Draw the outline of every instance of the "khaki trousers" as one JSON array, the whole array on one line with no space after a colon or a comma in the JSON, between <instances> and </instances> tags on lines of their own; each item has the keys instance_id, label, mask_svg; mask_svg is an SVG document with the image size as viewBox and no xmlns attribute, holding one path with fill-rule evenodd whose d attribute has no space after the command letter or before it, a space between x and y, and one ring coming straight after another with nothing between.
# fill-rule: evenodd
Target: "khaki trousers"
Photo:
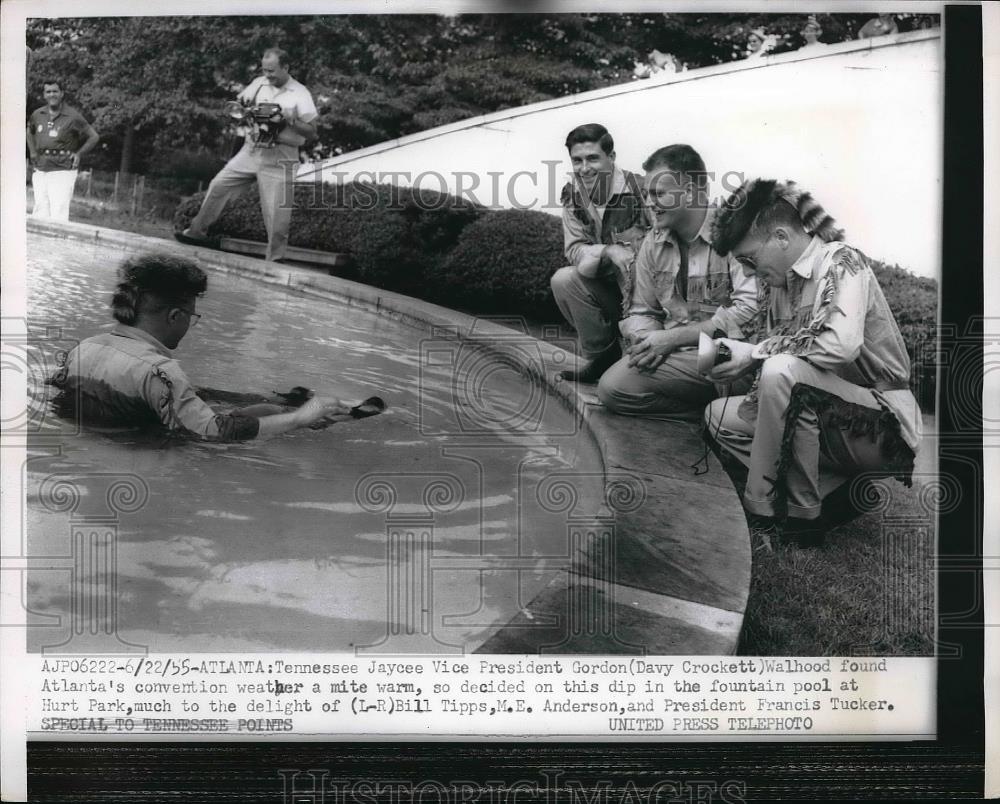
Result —
<instances>
[{"instance_id":1,"label":"khaki trousers","mask_svg":"<svg viewBox=\"0 0 1000 804\"><path fill-rule=\"evenodd\" d=\"M759 404L755 423L749 423L737 414L744 396L733 396L714 400L705 410L706 435L749 469L743 504L748 512L763 516L814 519L820 515L823 498L855 474L874 471L906 475L907 464L911 473L913 453L901 438L895 416L881 406L871 390L853 384L828 371L818 369L797 356L779 355L764 360L758 388Z\"/></svg>"},{"instance_id":2,"label":"khaki trousers","mask_svg":"<svg viewBox=\"0 0 1000 804\"><path fill-rule=\"evenodd\" d=\"M255 148L247 142L211 181L199 212L191 222L189 232L194 237L206 237L208 229L222 213L228 201L245 190L256 181L259 191L262 213L268 236L268 246L265 256L267 260L280 259L286 253L293 206L293 181L299 163L297 146L279 145L272 148Z\"/></svg>"},{"instance_id":3,"label":"khaki trousers","mask_svg":"<svg viewBox=\"0 0 1000 804\"><path fill-rule=\"evenodd\" d=\"M617 278L609 274L595 278L582 277L574 266L560 268L552 277L550 282L555 300L563 316L577 330L581 356L588 361L597 358L618 344L619 333L618 322L621 317L622 295Z\"/></svg>"},{"instance_id":4,"label":"khaki trousers","mask_svg":"<svg viewBox=\"0 0 1000 804\"><path fill-rule=\"evenodd\" d=\"M697 348L684 347L671 353L663 363L653 372L642 372L628 365L628 358L624 357L608 369L601 378L596 392L603 405L613 412L629 415L675 414L696 411L700 413L706 404L716 396L715 385L697 372Z\"/></svg>"}]
</instances>

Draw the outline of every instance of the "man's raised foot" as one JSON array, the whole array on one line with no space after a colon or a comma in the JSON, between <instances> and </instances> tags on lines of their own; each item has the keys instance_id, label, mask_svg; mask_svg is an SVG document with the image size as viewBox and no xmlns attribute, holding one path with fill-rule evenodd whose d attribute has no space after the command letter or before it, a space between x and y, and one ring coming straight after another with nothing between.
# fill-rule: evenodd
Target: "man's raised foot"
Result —
<instances>
[{"instance_id":1,"label":"man's raised foot","mask_svg":"<svg viewBox=\"0 0 1000 804\"><path fill-rule=\"evenodd\" d=\"M576 370L564 370L558 373L559 379L580 383L595 384L599 381L604 372L621 358L621 350L617 344L597 357L589 361Z\"/></svg>"}]
</instances>

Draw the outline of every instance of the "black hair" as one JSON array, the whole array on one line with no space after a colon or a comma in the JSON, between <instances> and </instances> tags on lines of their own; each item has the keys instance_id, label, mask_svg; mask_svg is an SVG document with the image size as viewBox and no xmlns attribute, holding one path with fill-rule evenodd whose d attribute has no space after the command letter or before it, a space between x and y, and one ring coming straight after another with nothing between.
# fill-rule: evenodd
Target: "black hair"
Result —
<instances>
[{"instance_id":1,"label":"black hair","mask_svg":"<svg viewBox=\"0 0 1000 804\"><path fill-rule=\"evenodd\" d=\"M596 123L590 123L578 126L568 133L565 144L568 151L575 145L583 143L597 143L604 153L609 156L614 150L614 141L611 135L603 125Z\"/></svg>"},{"instance_id":2,"label":"black hair","mask_svg":"<svg viewBox=\"0 0 1000 804\"><path fill-rule=\"evenodd\" d=\"M703 159L694 148L686 144L673 144L658 149L651 154L642 165L643 170L648 172L657 168L663 168L680 174L688 180L692 181L700 191L704 191L708 184L708 176Z\"/></svg>"},{"instance_id":3,"label":"black hair","mask_svg":"<svg viewBox=\"0 0 1000 804\"><path fill-rule=\"evenodd\" d=\"M45 86L50 85L54 85L58 87L60 92L64 92L64 90L61 81L55 78L47 78L43 79L42 83L43 91Z\"/></svg>"},{"instance_id":4,"label":"black hair","mask_svg":"<svg viewBox=\"0 0 1000 804\"><path fill-rule=\"evenodd\" d=\"M751 232L755 234L762 233L768 233L776 227L784 227L801 234L806 231L797 209L787 199L782 198L761 209L752 223Z\"/></svg>"},{"instance_id":5,"label":"black hair","mask_svg":"<svg viewBox=\"0 0 1000 804\"><path fill-rule=\"evenodd\" d=\"M150 253L125 259L119 270L119 281L114 292L111 305L114 318L122 324L133 325L137 318L140 308L153 309L179 306L204 293L207 288L207 274L191 260L164 253Z\"/></svg>"}]
</instances>

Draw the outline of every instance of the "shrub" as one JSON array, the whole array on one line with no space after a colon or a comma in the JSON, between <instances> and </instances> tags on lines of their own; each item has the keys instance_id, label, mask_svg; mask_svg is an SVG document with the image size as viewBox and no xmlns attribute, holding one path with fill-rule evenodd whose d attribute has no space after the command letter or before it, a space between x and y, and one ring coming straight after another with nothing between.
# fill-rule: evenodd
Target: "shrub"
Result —
<instances>
[{"instance_id":1,"label":"shrub","mask_svg":"<svg viewBox=\"0 0 1000 804\"><path fill-rule=\"evenodd\" d=\"M148 175L167 178L195 189L200 181L207 185L224 164L224 160L213 154L205 151L173 150L157 154L150 160L147 170Z\"/></svg>"},{"instance_id":2,"label":"shrub","mask_svg":"<svg viewBox=\"0 0 1000 804\"><path fill-rule=\"evenodd\" d=\"M222 214L209 229L209 234L216 236L226 236L261 241L266 241L266 230L261 213L257 188L254 187L246 193L230 201L226 206ZM197 213L205 196L205 192L200 192L182 201L175 212L173 221L175 230L179 231L186 228Z\"/></svg>"},{"instance_id":3,"label":"shrub","mask_svg":"<svg viewBox=\"0 0 1000 804\"><path fill-rule=\"evenodd\" d=\"M466 228L434 277L433 285L442 300L455 300L475 313L519 313L546 319L559 320L548 282L553 273L565 264L561 223L556 217L537 211L506 210L491 212Z\"/></svg>"},{"instance_id":4,"label":"shrub","mask_svg":"<svg viewBox=\"0 0 1000 804\"><path fill-rule=\"evenodd\" d=\"M347 184L296 184L289 243L294 246L350 254L359 278L370 284L407 293L422 294L429 268L436 265L453 246L464 228L482 214L482 209L464 200L431 191L351 182ZM256 187L228 203L223 213L210 228L209 233L259 241L267 240ZM178 207L174 217L174 227L178 230L186 228L200 207L204 192L186 200Z\"/></svg>"},{"instance_id":5,"label":"shrub","mask_svg":"<svg viewBox=\"0 0 1000 804\"><path fill-rule=\"evenodd\" d=\"M911 360L911 387L923 412L933 412L935 408L938 327L937 322L938 298L938 282L933 279L916 276L897 265L891 266L876 260L870 260L871 266L897 322Z\"/></svg>"},{"instance_id":6,"label":"shrub","mask_svg":"<svg viewBox=\"0 0 1000 804\"><path fill-rule=\"evenodd\" d=\"M482 210L469 202L431 191L396 187L389 185L361 185L352 183L344 188L345 196L338 201L332 215L346 238L360 279L374 285L429 299L427 284L464 229L482 214Z\"/></svg>"}]
</instances>

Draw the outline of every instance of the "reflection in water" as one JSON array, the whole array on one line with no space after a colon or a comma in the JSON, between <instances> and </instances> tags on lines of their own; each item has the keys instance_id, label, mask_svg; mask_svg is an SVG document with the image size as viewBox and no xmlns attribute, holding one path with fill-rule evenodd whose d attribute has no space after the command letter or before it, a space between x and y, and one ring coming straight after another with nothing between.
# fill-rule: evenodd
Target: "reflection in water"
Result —
<instances>
[{"instance_id":1,"label":"reflection in water","mask_svg":"<svg viewBox=\"0 0 1000 804\"><path fill-rule=\"evenodd\" d=\"M209 292L197 305L203 317L176 352L193 383L236 391L272 392L302 385L353 400L377 394L390 404L383 415L316 431L297 431L268 441L231 444L195 443L125 431L74 433L65 422L46 420L36 459L28 464L28 536L31 555L70 556L72 524L85 515L107 515L107 486L112 475L136 476L149 487L149 499L139 510L116 519L119 632L129 641L160 650L348 650L385 639L388 617L396 628L407 617L393 608L393 590L404 575L386 556L403 560L407 573L419 565L434 609L428 613L436 640L473 650L568 564L567 512L546 511L533 492L550 473L582 472L576 514L595 511L601 498L600 458L569 412L507 365L490 366L465 350L460 367L427 359L428 333L367 313L213 273L209 267ZM60 327L64 338L81 340L110 325L108 305L117 267L126 253L109 247L30 235L28 319L34 332ZM29 608L43 615L68 613L72 561L53 559L52 569L29 573ZM66 475L80 494L76 511L52 510L41 483L53 474ZM59 628L31 630L31 649L66 640L66 617ZM384 478L363 493L358 483L373 474ZM29 393L37 397L47 392L33 377ZM496 557L521 558L506 568ZM54 439L58 455L40 449Z\"/></svg>"}]
</instances>

